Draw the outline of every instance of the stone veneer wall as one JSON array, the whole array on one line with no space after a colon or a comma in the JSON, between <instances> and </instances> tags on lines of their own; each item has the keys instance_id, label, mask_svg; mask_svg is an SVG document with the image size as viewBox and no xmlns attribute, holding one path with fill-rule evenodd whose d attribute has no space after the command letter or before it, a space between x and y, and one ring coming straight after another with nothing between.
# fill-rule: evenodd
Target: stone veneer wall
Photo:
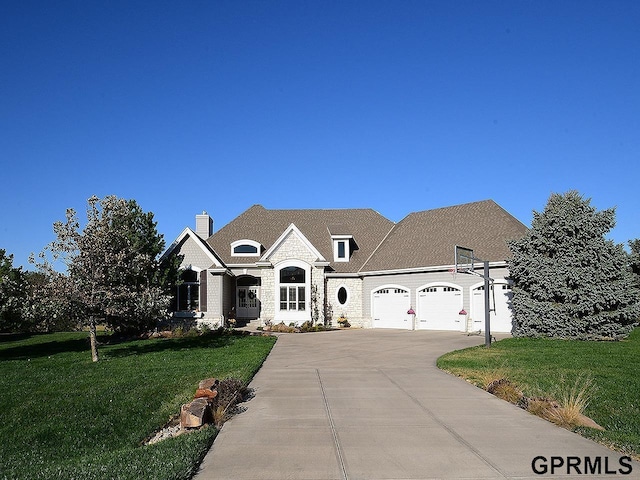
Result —
<instances>
[{"instance_id":1,"label":"stone veneer wall","mask_svg":"<svg viewBox=\"0 0 640 480\"><path fill-rule=\"evenodd\" d=\"M275 312L275 307L274 303L275 299L275 287L274 270L272 267L266 268L267 267L261 269L261 287L260 296L261 306L260 317L261 325L264 325L266 321L273 321Z\"/></svg>"},{"instance_id":2,"label":"stone veneer wall","mask_svg":"<svg viewBox=\"0 0 640 480\"><path fill-rule=\"evenodd\" d=\"M317 292L319 317L318 321L323 322L324 276L324 267L314 267L313 264L317 259L295 232L290 232L279 247L271 255L267 260L271 262L272 267L264 268L261 275L262 280L261 297L261 320L263 324L266 320L273 321L276 314L276 290L275 267L280 263L286 260L298 260L307 263L310 267L309 271L311 275L311 285L315 285ZM309 290L307 300L309 311L313 315L312 292Z\"/></svg>"},{"instance_id":3,"label":"stone veneer wall","mask_svg":"<svg viewBox=\"0 0 640 480\"><path fill-rule=\"evenodd\" d=\"M362 278L329 278L327 281L327 310L331 317L331 326L338 327L338 319L342 314L347 318L352 327L357 327L366 328L370 326L370 318L363 318L362 307ZM340 287L345 287L347 291L347 301L344 305L340 305L337 298L337 293Z\"/></svg>"}]
</instances>

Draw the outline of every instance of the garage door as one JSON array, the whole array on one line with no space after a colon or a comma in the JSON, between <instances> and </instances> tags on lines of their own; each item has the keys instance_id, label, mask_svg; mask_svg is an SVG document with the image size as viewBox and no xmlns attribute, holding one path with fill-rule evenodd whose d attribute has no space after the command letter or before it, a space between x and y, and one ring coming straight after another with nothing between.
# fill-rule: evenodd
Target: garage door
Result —
<instances>
[{"instance_id":1,"label":"garage door","mask_svg":"<svg viewBox=\"0 0 640 480\"><path fill-rule=\"evenodd\" d=\"M510 333L512 329L512 318L509 304L512 294L511 288L509 284L505 282L496 282L490 287L493 291L490 297L490 306L494 309L494 297L495 299L495 311L490 311L490 328L491 332L502 333ZM472 331L485 330L484 309L484 284L472 289L472 300L471 317L473 321Z\"/></svg>"},{"instance_id":2,"label":"garage door","mask_svg":"<svg viewBox=\"0 0 640 480\"><path fill-rule=\"evenodd\" d=\"M409 290L403 288L391 287L379 289L373 293L372 305L373 325L374 328L384 328L413 329L412 320L407 313L410 307L410 295Z\"/></svg>"},{"instance_id":3,"label":"garage door","mask_svg":"<svg viewBox=\"0 0 640 480\"><path fill-rule=\"evenodd\" d=\"M465 331L465 317L458 314L463 309L463 300L462 289L458 287L443 285L437 285L435 286L430 286L418 291L418 320L417 324L419 329Z\"/></svg>"}]
</instances>

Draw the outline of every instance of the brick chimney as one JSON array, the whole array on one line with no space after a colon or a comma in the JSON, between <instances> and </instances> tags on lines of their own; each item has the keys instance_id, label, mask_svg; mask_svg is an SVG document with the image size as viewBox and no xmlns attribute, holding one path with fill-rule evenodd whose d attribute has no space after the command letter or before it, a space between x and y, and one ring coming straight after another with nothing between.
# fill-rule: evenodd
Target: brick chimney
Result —
<instances>
[{"instance_id":1,"label":"brick chimney","mask_svg":"<svg viewBox=\"0 0 640 480\"><path fill-rule=\"evenodd\" d=\"M208 239L213 233L213 219L208 215L206 211L203 211L202 214L196 215L196 234L204 240Z\"/></svg>"}]
</instances>

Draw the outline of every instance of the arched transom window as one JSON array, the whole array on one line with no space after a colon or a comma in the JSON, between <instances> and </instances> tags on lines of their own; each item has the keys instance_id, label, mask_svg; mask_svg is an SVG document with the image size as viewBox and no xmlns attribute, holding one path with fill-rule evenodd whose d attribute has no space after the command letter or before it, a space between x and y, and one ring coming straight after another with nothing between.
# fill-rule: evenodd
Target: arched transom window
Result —
<instances>
[{"instance_id":1,"label":"arched transom window","mask_svg":"<svg viewBox=\"0 0 640 480\"><path fill-rule=\"evenodd\" d=\"M302 268L294 266L285 267L280 270L280 284L279 307L280 311L304 311L306 308L306 271Z\"/></svg>"}]
</instances>

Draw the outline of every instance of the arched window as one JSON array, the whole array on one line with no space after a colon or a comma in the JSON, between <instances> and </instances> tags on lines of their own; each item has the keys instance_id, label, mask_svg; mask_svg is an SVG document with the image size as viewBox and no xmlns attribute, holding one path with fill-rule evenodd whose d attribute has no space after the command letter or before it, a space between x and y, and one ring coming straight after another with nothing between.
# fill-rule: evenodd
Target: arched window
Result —
<instances>
[{"instance_id":1,"label":"arched window","mask_svg":"<svg viewBox=\"0 0 640 480\"><path fill-rule=\"evenodd\" d=\"M258 253L258 251L257 247L253 245L244 244L236 246L233 250L233 253L238 255L241 254L254 254Z\"/></svg>"},{"instance_id":2,"label":"arched window","mask_svg":"<svg viewBox=\"0 0 640 480\"><path fill-rule=\"evenodd\" d=\"M279 311L306 311L307 285L307 273L304 268L296 266L284 266L279 272Z\"/></svg>"},{"instance_id":3,"label":"arched window","mask_svg":"<svg viewBox=\"0 0 640 480\"><path fill-rule=\"evenodd\" d=\"M231 243L231 256L250 256L248 257L256 256L260 256L261 252L261 244L253 240L247 239L238 240Z\"/></svg>"},{"instance_id":4,"label":"arched window","mask_svg":"<svg viewBox=\"0 0 640 480\"><path fill-rule=\"evenodd\" d=\"M198 278L199 275L197 271L188 268L183 271L180 276L181 282L177 288L177 311L193 311L199 309L199 294L200 286Z\"/></svg>"},{"instance_id":5,"label":"arched window","mask_svg":"<svg viewBox=\"0 0 640 480\"><path fill-rule=\"evenodd\" d=\"M280 270L280 283L305 283L305 278L306 274L305 270L299 267L291 266L289 267L285 267Z\"/></svg>"}]
</instances>

